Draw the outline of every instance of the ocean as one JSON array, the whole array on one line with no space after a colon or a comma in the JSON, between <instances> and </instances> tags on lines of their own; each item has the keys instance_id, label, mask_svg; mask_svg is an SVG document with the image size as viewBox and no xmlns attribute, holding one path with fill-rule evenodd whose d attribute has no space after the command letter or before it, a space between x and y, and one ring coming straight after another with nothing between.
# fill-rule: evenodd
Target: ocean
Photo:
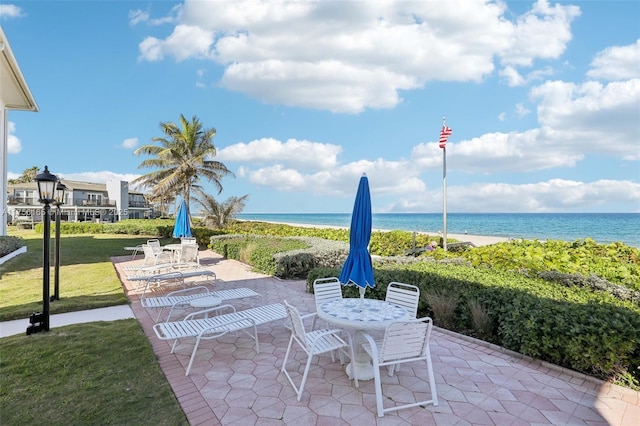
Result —
<instances>
[{"instance_id":1,"label":"ocean","mask_svg":"<svg viewBox=\"0 0 640 426\"><path fill-rule=\"evenodd\" d=\"M590 238L601 244L620 242L640 249L640 213L504 213L484 214L448 213L447 218L447 233L503 237L507 238L574 241L579 239ZM414 231L435 234L442 231L443 217L438 213L373 213L372 218L372 229ZM238 215L238 219L244 220L341 227L350 227L351 213L243 213Z\"/></svg>"}]
</instances>

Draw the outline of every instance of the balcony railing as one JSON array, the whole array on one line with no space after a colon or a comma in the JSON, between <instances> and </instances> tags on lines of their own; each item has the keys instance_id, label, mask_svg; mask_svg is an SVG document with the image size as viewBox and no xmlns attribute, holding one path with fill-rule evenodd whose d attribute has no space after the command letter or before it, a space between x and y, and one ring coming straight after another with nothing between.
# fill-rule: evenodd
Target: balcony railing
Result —
<instances>
[{"instance_id":1,"label":"balcony railing","mask_svg":"<svg viewBox=\"0 0 640 426\"><path fill-rule=\"evenodd\" d=\"M115 202L113 202L107 199L103 199L101 200L74 200L73 205L80 205L84 207L115 207Z\"/></svg>"}]
</instances>

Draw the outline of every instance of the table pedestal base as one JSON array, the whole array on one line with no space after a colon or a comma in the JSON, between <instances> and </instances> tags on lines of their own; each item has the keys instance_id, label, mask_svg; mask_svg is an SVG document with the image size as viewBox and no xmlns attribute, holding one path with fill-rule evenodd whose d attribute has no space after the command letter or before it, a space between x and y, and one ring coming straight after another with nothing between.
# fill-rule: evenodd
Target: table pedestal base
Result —
<instances>
[{"instance_id":1,"label":"table pedestal base","mask_svg":"<svg viewBox=\"0 0 640 426\"><path fill-rule=\"evenodd\" d=\"M352 363L347 364L346 368L346 372L351 380L353 380L352 368L355 368L357 375L358 380L372 380L374 377L373 365L372 365L370 357L365 353L359 353L354 355L355 359Z\"/></svg>"}]
</instances>

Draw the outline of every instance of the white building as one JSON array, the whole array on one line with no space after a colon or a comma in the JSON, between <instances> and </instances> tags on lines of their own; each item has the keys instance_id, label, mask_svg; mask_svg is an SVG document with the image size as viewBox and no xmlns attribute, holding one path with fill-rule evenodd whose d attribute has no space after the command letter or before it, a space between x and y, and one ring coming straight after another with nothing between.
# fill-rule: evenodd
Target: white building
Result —
<instances>
[{"instance_id":1,"label":"white building","mask_svg":"<svg viewBox=\"0 0 640 426\"><path fill-rule=\"evenodd\" d=\"M110 181L105 184L59 179L66 187L65 197L61 206L61 220L75 222L115 222L125 219L141 219L153 217L153 208L147 201L143 193L129 190L128 181ZM23 222L36 223L42 221L43 206L38 199L37 182L11 184L7 184L7 219L13 222ZM51 212L55 212L54 206Z\"/></svg>"},{"instance_id":2,"label":"white building","mask_svg":"<svg viewBox=\"0 0 640 426\"><path fill-rule=\"evenodd\" d=\"M1 26L0 27L0 174L2 178L1 185L0 208L2 212L2 218L0 221L0 236L7 236L7 216L8 212L7 205L7 162L8 140L8 111L13 110L38 111L38 107L22 74Z\"/></svg>"}]
</instances>

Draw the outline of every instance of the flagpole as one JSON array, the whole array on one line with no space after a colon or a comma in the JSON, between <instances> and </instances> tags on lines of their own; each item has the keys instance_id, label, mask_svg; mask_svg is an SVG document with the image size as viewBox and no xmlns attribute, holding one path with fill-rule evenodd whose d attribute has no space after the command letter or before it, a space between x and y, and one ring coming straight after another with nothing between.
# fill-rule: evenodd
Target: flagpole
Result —
<instances>
[{"instance_id":1,"label":"flagpole","mask_svg":"<svg viewBox=\"0 0 640 426\"><path fill-rule=\"evenodd\" d=\"M447 212L446 191L446 144L443 148L443 248L446 253L447 250ZM443 130L446 126L446 117L443 117Z\"/></svg>"}]
</instances>

